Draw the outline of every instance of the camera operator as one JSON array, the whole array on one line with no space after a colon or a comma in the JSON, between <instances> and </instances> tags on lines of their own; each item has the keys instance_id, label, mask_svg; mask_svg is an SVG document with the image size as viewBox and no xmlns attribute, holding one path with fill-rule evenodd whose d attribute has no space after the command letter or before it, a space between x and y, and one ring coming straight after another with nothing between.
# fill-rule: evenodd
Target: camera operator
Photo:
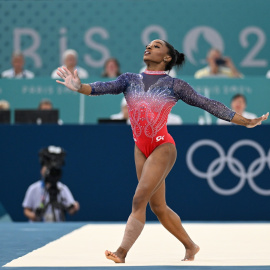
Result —
<instances>
[{"instance_id":1,"label":"camera operator","mask_svg":"<svg viewBox=\"0 0 270 270\"><path fill-rule=\"evenodd\" d=\"M207 58L208 66L205 67L199 70L195 73L194 77L198 79L205 78L242 78L243 76L236 68L232 60L228 57L224 57L220 51L216 49L212 48L208 53Z\"/></svg>"},{"instance_id":2,"label":"camera operator","mask_svg":"<svg viewBox=\"0 0 270 270\"><path fill-rule=\"evenodd\" d=\"M30 185L26 193L23 203L24 213L27 218L32 221L41 221L50 222L65 221L66 213L73 214L79 210L79 203L75 201L68 187L60 182L62 175L62 167L64 164L65 156L65 152L61 147L50 146L40 150L39 155L41 166L41 175L42 179Z\"/></svg>"}]
</instances>

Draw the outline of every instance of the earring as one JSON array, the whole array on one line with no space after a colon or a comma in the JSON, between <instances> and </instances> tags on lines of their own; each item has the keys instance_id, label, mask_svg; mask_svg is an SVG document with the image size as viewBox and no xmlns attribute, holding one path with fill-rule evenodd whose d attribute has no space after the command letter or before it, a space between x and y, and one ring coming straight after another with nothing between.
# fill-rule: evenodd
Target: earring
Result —
<instances>
[{"instance_id":1,"label":"earring","mask_svg":"<svg viewBox=\"0 0 270 270\"><path fill-rule=\"evenodd\" d=\"M166 59L164 57L164 62L166 62Z\"/></svg>"}]
</instances>

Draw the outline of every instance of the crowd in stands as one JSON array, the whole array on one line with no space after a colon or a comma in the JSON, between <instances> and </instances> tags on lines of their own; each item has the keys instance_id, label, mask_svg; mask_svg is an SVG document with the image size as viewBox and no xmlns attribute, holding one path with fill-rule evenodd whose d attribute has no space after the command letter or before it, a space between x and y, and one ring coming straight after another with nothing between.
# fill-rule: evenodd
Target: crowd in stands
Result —
<instances>
[{"instance_id":1,"label":"crowd in stands","mask_svg":"<svg viewBox=\"0 0 270 270\"><path fill-rule=\"evenodd\" d=\"M222 54L218 49L211 48L206 56L207 66L195 72L194 77L198 79L205 78L216 78L220 77L227 78L242 78L245 76L238 71L230 57L224 56ZM10 69L6 70L1 73L1 78L18 78L16 79L24 78L31 79L35 77L34 73L24 68L25 60L23 54L19 52L13 52L11 59L11 63L12 67ZM62 60L63 66L67 67L72 73L76 68L81 79L87 79L89 75L88 71L78 65L78 54L74 49L69 49L64 52L62 56ZM113 78L117 77L121 75L120 68L120 64L116 58L108 58L105 63L103 71L101 75L102 77ZM55 79L59 79L59 76L57 74L57 68L51 72L51 78ZM177 73L174 68L170 72L166 72L172 77L177 77ZM144 66L138 71L141 73L147 68ZM266 78L270 78L270 69L266 74Z\"/></svg>"},{"instance_id":2,"label":"crowd in stands","mask_svg":"<svg viewBox=\"0 0 270 270\"><path fill-rule=\"evenodd\" d=\"M218 49L211 48L206 57L207 66L195 72L194 77L198 79L207 78L242 78L245 76L237 70L231 58L223 55ZM23 79L21 78L31 79L35 77L34 73L24 68L25 59L22 53L18 52L14 52L12 56L11 63L12 67L10 69L6 70L1 73L1 78L10 78ZM67 49L62 56L62 62L65 67L73 73L77 69L79 77L82 79L87 79L89 75L88 71L78 65L78 53L72 49ZM116 58L108 58L105 63L101 76L105 78L115 78L121 75L120 64ZM256 115L246 112L246 97L237 93L231 100L231 108L237 112L248 118L255 118ZM112 120L126 119L129 124L127 106L125 99L123 98L120 106L121 110L119 113L111 115ZM171 113L169 114L168 123L170 125L181 125L183 122L180 116ZM50 110L54 108L51 101L46 99L41 101L38 107L41 110ZM7 100L0 100L0 110L9 110L10 106ZM51 74L51 78L55 79L59 79L56 68ZM172 77L177 77L176 69L172 69L169 74ZM216 124L229 124L226 122L218 119ZM142 73L146 69L146 65L138 72ZM265 76L270 79L270 69Z\"/></svg>"}]
</instances>

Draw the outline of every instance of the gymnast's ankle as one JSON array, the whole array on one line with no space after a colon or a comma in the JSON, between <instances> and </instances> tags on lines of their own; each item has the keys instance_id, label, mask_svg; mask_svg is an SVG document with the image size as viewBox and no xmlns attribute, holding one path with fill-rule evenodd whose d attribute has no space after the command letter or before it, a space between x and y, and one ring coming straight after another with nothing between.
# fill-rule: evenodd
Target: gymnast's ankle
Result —
<instances>
[{"instance_id":1,"label":"gymnast's ankle","mask_svg":"<svg viewBox=\"0 0 270 270\"><path fill-rule=\"evenodd\" d=\"M127 251L121 247L119 247L116 252L117 252L117 255L121 258L126 258L127 254Z\"/></svg>"}]
</instances>

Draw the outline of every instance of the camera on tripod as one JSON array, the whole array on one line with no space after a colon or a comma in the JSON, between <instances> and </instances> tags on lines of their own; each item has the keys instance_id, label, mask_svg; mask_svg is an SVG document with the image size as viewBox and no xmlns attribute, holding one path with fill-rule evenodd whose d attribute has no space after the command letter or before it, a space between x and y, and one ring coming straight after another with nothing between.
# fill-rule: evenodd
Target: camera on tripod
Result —
<instances>
[{"instance_id":1,"label":"camera on tripod","mask_svg":"<svg viewBox=\"0 0 270 270\"><path fill-rule=\"evenodd\" d=\"M55 209L59 209L64 217L66 210L64 206L57 200L60 189L59 191L57 184L60 179L61 179L62 175L62 167L65 163L65 159L66 153L64 149L60 147L53 146L49 146L49 147L41 149L39 152L39 160L42 167L47 167L43 176L44 177L45 187L49 195L49 203L45 204L41 203L40 207L37 208L35 212L38 220L41 220L46 210L49 205L53 208L53 214Z\"/></svg>"},{"instance_id":2,"label":"camera on tripod","mask_svg":"<svg viewBox=\"0 0 270 270\"><path fill-rule=\"evenodd\" d=\"M66 153L63 148L54 146L49 146L49 147L41 149L39 152L39 158L41 166L45 166L46 168L45 174L44 176L45 184L49 183L50 185L49 189L53 190L55 189L56 191L57 187L57 182L61 179L62 173L62 167L65 163L65 159Z\"/></svg>"}]
</instances>

